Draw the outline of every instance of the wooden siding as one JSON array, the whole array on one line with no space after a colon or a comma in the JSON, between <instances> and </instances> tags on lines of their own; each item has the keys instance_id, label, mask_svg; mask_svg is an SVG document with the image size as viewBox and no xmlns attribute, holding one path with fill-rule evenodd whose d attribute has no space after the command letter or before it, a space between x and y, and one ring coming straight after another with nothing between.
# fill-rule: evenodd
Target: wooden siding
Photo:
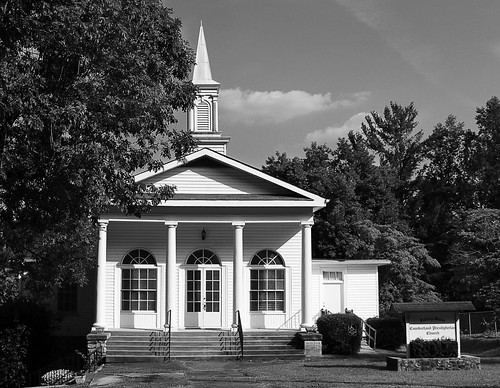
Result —
<instances>
[{"instance_id":1,"label":"wooden siding","mask_svg":"<svg viewBox=\"0 0 500 388\"><path fill-rule=\"evenodd\" d=\"M166 262L167 228L160 223L111 222L108 227L108 235L106 283L106 324L110 327L118 327L119 323L115 317L119 317L120 299L119 263L128 251L138 248L146 249L154 255L159 266L159 275L162 280L158 290L159 314L163 323L165 313L162 309L165 303L165 268ZM250 328L249 299L249 261L256 252L262 249L272 249L278 251L284 258L287 269L286 313L269 318L273 327L277 327L301 308L301 233L299 223L274 223L272 224L247 224L244 228L243 236L244 244L243 258L245 284L243 288L245 311L242 316L245 326ZM176 311L173 312L173 324L178 327L184 327L185 285L184 270L186 258L195 250L203 248L213 250L219 257L223 268L222 279L222 314L222 325L226 327L232 323L233 289L233 247L234 229L230 223L179 223L177 230L177 281L178 289ZM203 228L206 232L206 239L202 241L201 234Z\"/></svg>"},{"instance_id":2,"label":"wooden siding","mask_svg":"<svg viewBox=\"0 0 500 388\"><path fill-rule=\"evenodd\" d=\"M345 282L346 308L353 310L355 314L366 320L368 318L378 316L379 307L378 304L378 271L376 266L365 265L367 266L357 266L354 268L348 266L345 275Z\"/></svg>"},{"instance_id":3,"label":"wooden siding","mask_svg":"<svg viewBox=\"0 0 500 388\"><path fill-rule=\"evenodd\" d=\"M339 262L324 260L319 261L313 261L313 298L314 302L313 307L319 311L322 307L322 301L325 297L322 293L323 275L323 271L339 271L343 272L343 298L344 308L351 310L363 319L378 316L379 307L378 282L378 266L367 264L353 265L346 262Z\"/></svg>"},{"instance_id":4,"label":"wooden siding","mask_svg":"<svg viewBox=\"0 0 500 388\"><path fill-rule=\"evenodd\" d=\"M172 185L176 186L176 193L183 194L259 194L272 195L289 194L289 192L281 187L249 174L227 166L210 164L210 166L182 166L159 174L143 181L146 184L153 184L157 186L168 185Z\"/></svg>"}]
</instances>

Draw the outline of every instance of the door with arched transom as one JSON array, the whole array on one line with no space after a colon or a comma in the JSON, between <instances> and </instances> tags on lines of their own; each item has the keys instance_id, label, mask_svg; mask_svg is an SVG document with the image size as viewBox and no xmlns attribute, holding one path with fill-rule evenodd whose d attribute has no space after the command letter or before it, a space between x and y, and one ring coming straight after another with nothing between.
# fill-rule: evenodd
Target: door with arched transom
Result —
<instances>
[{"instance_id":1,"label":"door with arched transom","mask_svg":"<svg viewBox=\"0 0 500 388\"><path fill-rule=\"evenodd\" d=\"M185 327L210 328L217 328L221 327L222 320L221 291L221 269L219 257L213 252L207 249L200 249L190 254L186 262L186 286Z\"/></svg>"}]
</instances>

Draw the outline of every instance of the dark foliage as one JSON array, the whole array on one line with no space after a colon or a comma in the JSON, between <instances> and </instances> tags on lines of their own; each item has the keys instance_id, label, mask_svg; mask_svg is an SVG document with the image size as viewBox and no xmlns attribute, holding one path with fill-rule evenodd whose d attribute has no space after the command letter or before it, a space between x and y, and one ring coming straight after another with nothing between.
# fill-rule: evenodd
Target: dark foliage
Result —
<instances>
[{"instance_id":1,"label":"dark foliage","mask_svg":"<svg viewBox=\"0 0 500 388\"><path fill-rule=\"evenodd\" d=\"M333 354L352 355L358 353L361 347L362 327L361 319L353 314L326 314L317 319L317 325L318 330L323 336L322 344L323 348L323 353L328 354Z\"/></svg>"},{"instance_id":2,"label":"dark foliage","mask_svg":"<svg viewBox=\"0 0 500 388\"><path fill-rule=\"evenodd\" d=\"M15 388L24 386L27 371L26 362L26 357L28 349L28 329L24 325L19 325L12 328L0 328L0 386L7 388Z\"/></svg>"},{"instance_id":3,"label":"dark foliage","mask_svg":"<svg viewBox=\"0 0 500 388\"><path fill-rule=\"evenodd\" d=\"M402 320L397 318L387 318L370 318L365 322L377 330L376 345L377 348L392 350L396 349L405 343L406 338L405 330L405 326Z\"/></svg>"},{"instance_id":4,"label":"dark foliage","mask_svg":"<svg viewBox=\"0 0 500 388\"><path fill-rule=\"evenodd\" d=\"M439 358L458 357L458 345L457 341L447 339L443 340L433 340L429 341L427 340L417 339L410 342L409 346L410 350L410 358Z\"/></svg>"}]
</instances>

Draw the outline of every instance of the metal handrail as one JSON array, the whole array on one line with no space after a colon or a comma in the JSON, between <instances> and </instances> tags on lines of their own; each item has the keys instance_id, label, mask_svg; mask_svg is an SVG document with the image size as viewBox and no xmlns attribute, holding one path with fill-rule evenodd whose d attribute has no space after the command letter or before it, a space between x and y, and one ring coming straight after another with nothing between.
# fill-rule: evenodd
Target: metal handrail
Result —
<instances>
[{"instance_id":1,"label":"metal handrail","mask_svg":"<svg viewBox=\"0 0 500 388\"><path fill-rule=\"evenodd\" d=\"M150 335L150 346L149 350L157 356L162 356L164 361L170 361L171 355L171 310L168 310L167 313L166 322L162 330L153 330Z\"/></svg>"},{"instance_id":2,"label":"metal handrail","mask_svg":"<svg viewBox=\"0 0 500 388\"><path fill-rule=\"evenodd\" d=\"M237 319L237 327L239 340L240 348L240 352L238 356L237 355L237 360L242 360L244 355L244 338L242 326L241 321L240 311L238 310L236 311Z\"/></svg>"}]
</instances>

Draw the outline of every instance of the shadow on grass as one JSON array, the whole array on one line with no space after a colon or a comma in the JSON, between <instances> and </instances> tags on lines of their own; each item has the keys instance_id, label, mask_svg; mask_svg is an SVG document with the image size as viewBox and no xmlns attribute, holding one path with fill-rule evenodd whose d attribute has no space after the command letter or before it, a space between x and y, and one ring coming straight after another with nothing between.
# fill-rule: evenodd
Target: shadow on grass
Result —
<instances>
[{"instance_id":1,"label":"shadow on grass","mask_svg":"<svg viewBox=\"0 0 500 388\"><path fill-rule=\"evenodd\" d=\"M373 365L367 364L362 365L356 364L344 364L340 365L336 364L305 364L304 367L311 368L319 368L342 369L360 369L383 370L387 370L386 366L384 365L376 364L378 365L372 364Z\"/></svg>"}]
</instances>

